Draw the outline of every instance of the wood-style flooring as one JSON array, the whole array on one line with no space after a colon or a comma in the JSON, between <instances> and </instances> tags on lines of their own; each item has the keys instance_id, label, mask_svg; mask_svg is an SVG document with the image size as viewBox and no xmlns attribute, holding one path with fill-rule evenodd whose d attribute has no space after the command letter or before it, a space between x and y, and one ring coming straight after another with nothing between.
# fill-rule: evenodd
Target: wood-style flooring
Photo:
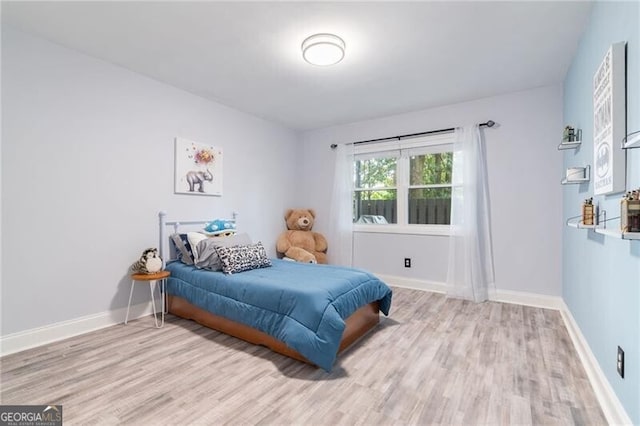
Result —
<instances>
[{"instance_id":1,"label":"wood-style flooring","mask_svg":"<svg viewBox=\"0 0 640 426\"><path fill-rule=\"evenodd\" d=\"M130 424L147 425L225 424L328 425L383 425L562 424L607 424L558 311L492 302L479 304L446 298L442 295L394 287L391 317L382 319L380 326L341 355L330 373L170 315L164 329L154 329L152 316L0 358L0 402L4 404L63 404L64 425Z\"/></svg>"}]
</instances>

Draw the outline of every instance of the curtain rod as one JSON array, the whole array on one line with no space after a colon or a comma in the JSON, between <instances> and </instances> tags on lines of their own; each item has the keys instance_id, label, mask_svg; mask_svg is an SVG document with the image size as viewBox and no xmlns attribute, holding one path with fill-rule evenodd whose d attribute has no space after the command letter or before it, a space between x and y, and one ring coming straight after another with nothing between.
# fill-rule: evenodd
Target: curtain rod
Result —
<instances>
[{"instance_id":1,"label":"curtain rod","mask_svg":"<svg viewBox=\"0 0 640 426\"><path fill-rule=\"evenodd\" d=\"M351 143L354 145L369 143L379 142L393 140L400 140L404 138L433 134L453 132L456 128L445 128L447 129L442 129L402 135L391 137L382 138L367 140L360 141ZM478 124L479 127L487 127L491 128L496 124L493 120L489 120L486 122ZM331 144L330 147L334 150L338 145L336 144Z\"/></svg>"}]
</instances>

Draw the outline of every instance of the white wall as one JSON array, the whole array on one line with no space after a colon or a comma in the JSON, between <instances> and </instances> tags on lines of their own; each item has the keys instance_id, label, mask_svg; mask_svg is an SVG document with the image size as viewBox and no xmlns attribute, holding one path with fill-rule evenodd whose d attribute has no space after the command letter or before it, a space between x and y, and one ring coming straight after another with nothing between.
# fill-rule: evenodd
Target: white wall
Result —
<instances>
[{"instance_id":1,"label":"white wall","mask_svg":"<svg viewBox=\"0 0 640 426\"><path fill-rule=\"evenodd\" d=\"M127 306L129 284L127 269L146 247L158 245L157 212L166 209L170 219L200 219L230 216L232 211L240 212L239 225L256 240L262 240L271 255L275 255L275 240L285 225L281 214L294 201L297 136L293 131L206 100L104 62L4 27L2 33L2 335ZM224 194L221 198L173 194L174 137L178 136L224 148ZM133 303L148 301L148 288L140 287Z\"/></svg>"},{"instance_id":2,"label":"white wall","mask_svg":"<svg viewBox=\"0 0 640 426\"><path fill-rule=\"evenodd\" d=\"M496 281L497 289L557 296L561 295L561 238L563 225L561 195L562 156L556 149L562 131L562 87L553 86L394 116L305 132L303 136L303 154L298 169L302 179L297 196L300 205L315 208L318 213L316 231L323 232L328 229L334 156L328 145L459 126L493 119L500 125L485 131L487 145ZM354 265L381 274L435 282L446 281L448 237L380 234L356 234L354 241ZM403 257L412 257L412 269L403 267Z\"/></svg>"},{"instance_id":3,"label":"white wall","mask_svg":"<svg viewBox=\"0 0 640 426\"><path fill-rule=\"evenodd\" d=\"M303 133L301 147L293 131L206 100L104 62L5 27L2 31L2 289L2 335L124 307L128 296L127 268L146 246L157 246L157 211L167 209L170 220L228 216L238 210L240 225L274 254L273 245L283 226L282 212L289 207L314 207L319 213L316 231L327 230L333 174L333 153L328 144L423 131L494 119L501 126L486 131L490 174L497 288L560 296L561 158L556 149L561 127L561 87L551 87ZM438 282L446 280L447 236L358 234L355 239L355 264L381 274ZM173 195L173 143L177 136L222 146L225 156L223 198ZM141 285L133 303L145 302L148 296ZM413 268L404 269L402 258L412 257Z\"/></svg>"}]
</instances>

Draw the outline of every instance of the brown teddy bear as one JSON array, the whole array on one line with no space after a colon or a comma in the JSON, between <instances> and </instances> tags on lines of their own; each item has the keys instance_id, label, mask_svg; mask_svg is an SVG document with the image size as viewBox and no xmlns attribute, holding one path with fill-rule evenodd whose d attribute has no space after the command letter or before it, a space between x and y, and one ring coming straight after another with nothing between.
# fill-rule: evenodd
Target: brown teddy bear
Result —
<instances>
[{"instance_id":1,"label":"brown teddy bear","mask_svg":"<svg viewBox=\"0 0 640 426\"><path fill-rule=\"evenodd\" d=\"M276 247L279 254L299 262L326 264L327 241L323 235L319 233L311 231L314 223L315 213L313 209L288 209L285 214L285 219L288 230L282 233L278 238Z\"/></svg>"}]
</instances>

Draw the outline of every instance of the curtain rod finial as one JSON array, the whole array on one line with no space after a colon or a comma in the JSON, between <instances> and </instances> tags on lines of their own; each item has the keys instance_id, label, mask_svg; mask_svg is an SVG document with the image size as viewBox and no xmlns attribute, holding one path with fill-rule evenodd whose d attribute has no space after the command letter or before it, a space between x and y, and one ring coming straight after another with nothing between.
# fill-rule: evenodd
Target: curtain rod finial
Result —
<instances>
[{"instance_id":1,"label":"curtain rod finial","mask_svg":"<svg viewBox=\"0 0 640 426\"><path fill-rule=\"evenodd\" d=\"M337 148L338 145L334 143L335 144L331 144L330 146L332 150L333 149Z\"/></svg>"},{"instance_id":2,"label":"curtain rod finial","mask_svg":"<svg viewBox=\"0 0 640 426\"><path fill-rule=\"evenodd\" d=\"M492 120L488 120L486 124L487 124L487 127L493 127L496 123Z\"/></svg>"}]
</instances>

